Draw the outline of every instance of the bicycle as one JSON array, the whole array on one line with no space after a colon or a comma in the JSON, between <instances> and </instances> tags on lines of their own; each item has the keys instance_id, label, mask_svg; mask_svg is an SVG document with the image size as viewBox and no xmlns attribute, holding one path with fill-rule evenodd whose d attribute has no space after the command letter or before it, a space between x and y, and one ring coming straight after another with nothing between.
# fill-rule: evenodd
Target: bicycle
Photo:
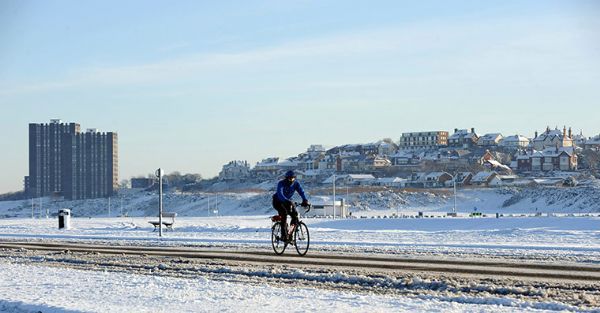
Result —
<instances>
[{"instance_id":1,"label":"bicycle","mask_svg":"<svg viewBox=\"0 0 600 313\"><path fill-rule=\"evenodd\" d=\"M307 226L299 218L297 224L290 227L288 226L288 238L292 238L288 241L281 240L281 226L284 221L287 225L287 220L283 221L280 215L271 216L272 225L271 230L271 239L274 252L278 255L282 255L289 244L293 245L300 256L304 256L308 251L310 243L310 238ZM309 212L311 208L310 204L304 213ZM299 203L295 203L296 207Z\"/></svg>"}]
</instances>

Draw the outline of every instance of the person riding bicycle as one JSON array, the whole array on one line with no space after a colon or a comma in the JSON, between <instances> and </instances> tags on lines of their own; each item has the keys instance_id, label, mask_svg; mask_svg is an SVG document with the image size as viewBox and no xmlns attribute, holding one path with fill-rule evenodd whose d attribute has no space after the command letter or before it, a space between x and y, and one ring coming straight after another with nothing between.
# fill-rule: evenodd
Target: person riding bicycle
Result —
<instances>
[{"instance_id":1,"label":"person riding bicycle","mask_svg":"<svg viewBox=\"0 0 600 313\"><path fill-rule=\"evenodd\" d=\"M299 182L296 179L296 175L294 171L290 170L285 173L285 178L277 183L277 191L273 196L273 200L272 202L273 208L277 210L279 215L282 217L281 240L288 241L287 234L287 215L291 215L291 221L290 225L296 225L298 221L298 213L291 199L295 192L298 192L302 199L301 207L306 207L310 206L303 189Z\"/></svg>"}]
</instances>

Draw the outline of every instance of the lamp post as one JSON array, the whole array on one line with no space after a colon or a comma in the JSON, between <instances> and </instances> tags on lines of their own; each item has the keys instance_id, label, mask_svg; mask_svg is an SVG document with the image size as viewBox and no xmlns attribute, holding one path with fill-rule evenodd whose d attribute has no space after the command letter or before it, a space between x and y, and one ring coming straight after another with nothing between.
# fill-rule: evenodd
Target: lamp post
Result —
<instances>
[{"instance_id":1,"label":"lamp post","mask_svg":"<svg viewBox=\"0 0 600 313\"><path fill-rule=\"evenodd\" d=\"M457 214L456 213L456 204L457 200L456 185L456 178L457 177L453 176L453 182L454 196L454 200L453 213Z\"/></svg>"},{"instance_id":2,"label":"lamp post","mask_svg":"<svg viewBox=\"0 0 600 313\"><path fill-rule=\"evenodd\" d=\"M159 237L162 237L162 223L163 203L163 193L162 178L164 174L164 172L162 168L158 168L155 173L159 180Z\"/></svg>"},{"instance_id":3,"label":"lamp post","mask_svg":"<svg viewBox=\"0 0 600 313\"><path fill-rule=\"evenodd\" d=\"M336 180L336 176L337 175L333 174L333 219L335 219L336 211L335 204L336 206L335 196L336 198L336 185L335 187Z\"/></svg>"},{"instance_id":4,"label":"lamp post","mask_svg":"<svg viewBox=\"0 0 600 313\"><path fill-rule=\"evenodd\" d=\"M447 173L452 177L453 183L454 200L453 211L453 215L456 214L457 195L456 188L456 178L457 174L455 171L454 175Z\"/></svg>"}]
</instances>

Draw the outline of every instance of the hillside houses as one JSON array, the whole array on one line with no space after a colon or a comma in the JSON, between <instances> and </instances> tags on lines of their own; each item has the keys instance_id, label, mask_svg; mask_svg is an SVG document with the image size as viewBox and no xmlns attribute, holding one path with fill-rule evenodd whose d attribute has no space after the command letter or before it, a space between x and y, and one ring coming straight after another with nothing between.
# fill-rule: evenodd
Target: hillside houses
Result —
<instances>
[{"instance_id":1,"label":"hillside houses","mask_svg":"<svg viewBox=\"0 0 600 313\"><path fill-rule=\"evenodd\" d=\"M548 126L546 131L539 135L536 133L534 138L531 142L530 147L535 150L541 151L549 147L573 147L572 131L570 127L567 134L566 125L562 131L556 128L552 131Z\"/></svg>"},{"instance_id":2,"label":"hillside houses","mask_svg":"<svg viewBox=\"0 0 600 313\"><path fill-rule=\"evenodd\" d=\"M539 172L562 171L572 171L577 169L578 162L578 158L572 147L564 147L560 148L556 147L557 148L547 148L541 151L532 150L524 151L517 155L517 171L524 172Z\"/></svg>"},{"instance_id":3,"label":"hillside houses","mask_svg":"<svg viewBox=\"0 0 600 313\"><path fill-rule=\"evenodd\" d=\"M428 131L403 133L398 143L388 139L363 144L347 144L326 148L322 145L311 145L303 152L287 158L271 157L262 160L252 167L245 161L232 161L224 165L218 180L226 181L239 180L259 183L277 179L287 170L296 170L305 182L320 185L335 173L337 177L346 177L340 180L340 184L363 184L379 186L401 186L419 188L440 188L452 183L453 176L458 186L490 186L490 181L480 181L481 176L488 172L495 172L502 185L511 182L507 177L546 175L564 171L577 171L579 155L583 149L591 149L600 150L600 136L585 138L582 133L574 136L570 128L565 127L561 130L548 128L541 134L536 133L532 140L519 134L504 137L500 132L492 132L479 136L474 129L455 129L450 137L446 131ZM372 181L362 181L356 176L343 175L369 175L373 177ZM594 156L590 154L589 161L594 163Z\"/></svg>"}]
</instances>

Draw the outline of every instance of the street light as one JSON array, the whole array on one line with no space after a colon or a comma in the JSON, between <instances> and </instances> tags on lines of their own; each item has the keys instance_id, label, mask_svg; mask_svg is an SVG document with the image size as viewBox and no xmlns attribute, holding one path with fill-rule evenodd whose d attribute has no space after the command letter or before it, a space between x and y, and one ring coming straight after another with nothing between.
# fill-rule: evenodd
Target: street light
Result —
<instances>
[{"instance_id":1,"label":"street light","mask_svg":"<svg viewBox=\"0 0 600 313\"><path fill-rule=\"evenodd\" d=\"M333 177L333 219L335 219L336 211L336 199L335 201L336 193L336 185L335 187L336 180L336 176L334 172Z\"/></svg>"},{"instance_id":2,"label":"street light","mask_svg":"<svg viewBox=\"0 0 600 313\"><path fill-rule=\"evenodd\" d=\"M456 205L457 201L456 184L456 178L457 174L455 171L454 175L447 173L452 177L453 183L454 198L453 215L457 214L456 213Z\"/></svg>"},{"instance_id":3,"label":"street light","mask_svg":"<svg viewBox=\"0 0 600 313\"><path fill-rule=\"evenodd\" d=\"M158 168L160 169L157 169L155 175L158 177L159 181L159 237L162 237L162 223L163 203L163 193L162 178L164 174L164 170L162 168Z\"/></svg>"},{"instance_id":4,"label":"street light","mask_svg":"<svg viewBox=\"0 0 600 313\"><path fill-rule=\"evenodd\" d=\"M457 177L453 176L453 181L454 197L454 202L453 213L456 214L456 206L457 200L456 183L456 178ZM455 174L456 176L456 173Z\"/></svg>"}]
</instances>

